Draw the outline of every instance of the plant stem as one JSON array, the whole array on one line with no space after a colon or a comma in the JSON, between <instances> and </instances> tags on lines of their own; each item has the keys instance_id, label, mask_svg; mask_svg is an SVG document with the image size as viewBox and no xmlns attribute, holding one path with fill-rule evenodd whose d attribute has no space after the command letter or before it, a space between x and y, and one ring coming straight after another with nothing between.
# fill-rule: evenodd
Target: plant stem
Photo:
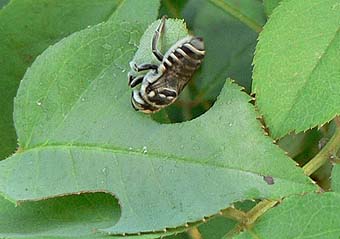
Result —
<instances>
[{"instance_id":1,"label":"plant stem","mask_svg":"<svg viewBox=\"0 0 340 239\"><path fill-rule=\"evenodd\" d=\"M199 231L196 227L189 229L187 232L191 239L203 239L203 238Z\"/></svg>"},{"instance_id":2,"label":"plant stem","mask_svg":"<svg viewBox=\"0 0 340 239\"><path fill-rule=\"evenodd\" d=\"M258 24L250 18L249 17L245 15L237 9L233 8L231 5L226 2L222 0L210 0L211 3L220 8L231 15L239 20L245 24L250 28L256 32L258 32L258 33L262 31L262 26Z\"/></svg>"},{"instance_id":3,"label":"plant stem","mask_svg":"<svg viewBox=\"0 0 340 239\"><path fill-rule=\"evenodd\" d=\"M260 202L247 213L247 219L246 226L249 227L262 215L268 210L270 209L278 203L278 201L265 199Z\"/></svg>"},{"instance_id":4,"label":"plant stem","mask_svg":"<svg viewBox=\"0 0 340 239\"><path fill-rule=\"evenodd\" d=\"M223 209L222 214L223 216L228 218L231 219L235 220L242 223L243 222L246 220L247 214L244 212L240 210L238 210L234 208L228 208L224 210Z\"/></svg>"},{"instance_id":5,"label":"plant stem","mask_svg":"<svg viewBox=\"0 0 340 239\"><path fill-rule=\"evenodd\" d=\"M228 233L224 235L223 239L231 238L235 238L233 237L238 234L245 229L252 235L251 228L255 221L261 216L268 210L270 209L278 203L278 201L264 199L249 211L246 213L243 212L240 214L237 213L238 210L234 209L229 215L237 215L229 218L231 218L236 220L240 223L236 225L233 230L229 231ZM253 236L253 238L257 238L256 234L251 236ZM222 215L225 215L224 211ZM227 208L225 211L228 210Z\"/></svg>"},{"instance_id":6,"label":"plant stem","mask_svg":"<svg viewBox=\"0 0 340 239\"><path fill-rule=\"evenodd\" d=\"M304 172L308 177L312 174L317 170L323 165L331 158L329 157L334 157L339 150L340 148L340 118L336 117L334 120L336 127L335 131L332 137L328 143L322 149L318 154L305 165L303 167Z\"/></svg>"}]
</instances>

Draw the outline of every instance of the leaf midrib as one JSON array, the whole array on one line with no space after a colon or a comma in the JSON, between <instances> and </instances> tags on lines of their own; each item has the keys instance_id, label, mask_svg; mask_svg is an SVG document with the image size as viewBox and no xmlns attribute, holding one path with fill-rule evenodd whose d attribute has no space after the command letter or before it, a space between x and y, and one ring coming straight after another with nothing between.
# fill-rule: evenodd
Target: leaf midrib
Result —
<instances>
[{"instance_id":1,"label":"leaf midrib","mask_svg":"<svg viewBox=\"0 0 340 239\"><path fill-rule=\"evenodd\" d=\"M176 155L169 155L151 152L144 153L140 151L134 150L130 150L125 148L121 148L115 147L116 148L101 146L103 145L87 144L76 144L70 145L56 144L51 145L38 145L33 148L28 149L19 153L14 154L13 156L23 154L32 151L41 150L56 149L69 150L74 149L89 150L93 150L105 152L110 152L118 154L132 155L142 157L154 158L156 160L161 158L162 161L177 161L185 163L198 165L203 166L213 167L223 169L232 170L244 173L248 173L252 174L256 176L266 176L259 173L260 172L255 172L250 170L246 170L241 168L217 164L210 164L210 160L198 161L193 158L185 157L180 157ZM277 179L290 182L293 181L285 178L279 177L275 175L270 175ZM306 182L300 182L294 181L296 183L306 185Z\"/></svg>"}]
</instances>

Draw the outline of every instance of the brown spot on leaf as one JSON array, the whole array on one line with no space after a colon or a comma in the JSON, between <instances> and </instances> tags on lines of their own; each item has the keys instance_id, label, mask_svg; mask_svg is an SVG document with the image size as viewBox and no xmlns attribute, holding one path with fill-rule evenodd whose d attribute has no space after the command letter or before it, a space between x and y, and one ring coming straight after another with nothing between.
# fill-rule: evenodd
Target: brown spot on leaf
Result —
<instances>
[{"instance_id":1,"label":"brown spot on leaf","mask_svg":"<svg viewBox=\"0 0 340 239\"><path fill-rule=\"evenodd\" d=\"M269 185L273 185L274 183L274 181L273 177L269 176L263 176L264 181Z\"/></svg>"}]
</instances>

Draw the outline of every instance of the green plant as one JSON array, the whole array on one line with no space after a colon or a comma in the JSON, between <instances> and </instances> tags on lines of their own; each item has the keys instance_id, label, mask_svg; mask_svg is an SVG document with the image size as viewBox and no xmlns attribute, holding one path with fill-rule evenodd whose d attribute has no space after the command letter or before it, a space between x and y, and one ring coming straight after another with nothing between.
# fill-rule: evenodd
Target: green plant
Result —
<instances>
[{"instance_id":1,"label":"green plant","mask_svg":"<svg viewBox=\"0 0 340 239\"><path fill-rule=\"evenodd\" d=\"M340 145L339 95L340 89L340 4L338 0L265 1L243 0L140 1L136 0L65 1L55 0L13 0L0 2L0 78L1 107L0 130L0 189L0 238L101 238L105 237L147 239L163 237L170 238L215 239L232 238L338 238L340 234L339 220L340 207L338 153ZM151 62L150 42L159 16L166 14L170 17L184 18L193 34L204 36L207 54L202 67L175 104L151 116L135 112L130 105L131 90L127 87L127 74L130 61ZM188 33L184 21L168 19L162 47L163 51Z\"/></svg>"}]
</instances>

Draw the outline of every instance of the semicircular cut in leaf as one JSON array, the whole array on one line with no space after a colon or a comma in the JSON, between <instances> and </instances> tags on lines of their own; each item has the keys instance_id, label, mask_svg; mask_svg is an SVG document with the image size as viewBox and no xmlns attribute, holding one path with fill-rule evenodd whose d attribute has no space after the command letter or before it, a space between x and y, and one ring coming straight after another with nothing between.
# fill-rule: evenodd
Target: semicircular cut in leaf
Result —
<instances>
[{"instance_id":1,"label":"semicircular cut in leaf","mask_svg":"<svg viewBox=\"0 0 340 239\"><path fill-rule=\"evenodd\" d=\"M257 97L257 105L265 120L274 138L279 138L292 131L300 132L325 123L329 121L340 113L339 103L340 99L340 59L339 55L340 43L340 5L338 0L314 0L310 1L283 1L274 12L261 35L256 51L254 62L253 89Z\"/></svg>"},{"instance_id":2,"label":"semicircular cut in leaf","mask_svg":"<svg viewBox=\"0 0 340 239\"><path fill-rule=\"evenodd\" d=\"M116 12L117 4L123 5L127 1L109 0L92 1L82 0L65 1L53 0L41 0L38 2L35 0L11 0L0 12L0 93L1 97L0 106L0 159L3 159L15 151L17 145L17 141L13 121L13 99L15 96L20 82L27 68L31 65L35 58L49 46L72 33L85 28L90 25L97 24L108 19L112 14ZM5 3L8 1L0 1L0 6Z\"/></svg>"},{"instance_id":3,"label":"semicircular cut in leaf","mask_svg":"<svg viewBox=\"0 0 340 239\"><path fill-rule=\"evenodd\" d=\"M207 113L191 121L175 124L160 124L152 120L150 116L134 111L130 104L131 90L127 85L127 72L142 30L132 24L108 22L72 35L49 49L39 57L27 73L20 86L15 103L15 121L21 147L21 151L0 163L0 193L10 200L18 202L50 198L59 195L91 191L100 191L110 193L119 199L121 207L121 217L115 226L102 230L112 234L134 233L155 231L182 226L186 223L198 221L204 217L215 214L235 201L254 198L276 198L292 194L315 190L315 187L303 173L278 147L273 145L269 137L264 136L248 96L240 91L240 87L228 81L215 104ZM268 184L263 176L272 177L273 183Z\"/></svg>"},{"instance_id":4,"label":"semicircular cut in leaf","mask_svg":"<svg viewBox=\"0 0 340 239\"><path fill-rule=\"evenodd\" d=\"M64 239L71 239L75 238L84 239L103 239L107 238L107 234L95 232L97 229L110 226L118 221L120 213L119 206L116 199L109 194L103 193L96 193L92 192L78 195L69 195L36 202L26 203L17 206L0 196L0 236L7 239L14 238L37 239L53 238ZM170 232L154 233L150 234L123 236L110 236L114 239L142 239L169 238L167 235L171 235L175 233L182 233L185 228L179 228ZM177 236L171 238L178 238Z\"/></svg>"},{"instance_id":5,"label":"semicircular cut in leaf","mask_svg":"<svg viewBox=\"0 0 340 239\"><path fill-rule=\"evenodd\" d=\"M37 239L53 238L64 239L71 239L75 238L84 239L101 239L107 238L106 234L96 232L97 229L112 225L118 221L120 213L119 206L116 199L109 194L103 193L92 193L94 192L77 195L70 195L61 197L53 198L47 200L22 204L17 206L0 196L0 236L7 239L14 238ZM156 233L140 235L122 236L111 236L111 238L118 239L142 239L169 238L165 236L175 233L182 233L184 228L165 233Z\"/></svg>"},{"instance_id":6,"label":"semicircular cut in leaf","mask_svg":"<svg viewBox=\"0 0 340 239\"><path fill-rule=\"evenodd\" d=\"M12 203L0 197L0 232L1 238L35 238L58 235L58 238L72 238L93 235L93 229L111 226L118 221L120 215L119 206L116 199L109 194L101 193L87 193L79 195L70 195L46 200L37 202L26 203L16 206Z\"/></svg>"},{"instance_id":7,"label":"semicircular cut in leaf","mask_svg":"<svg viewBox=\"0 0 340 239\"><path fill-rule=\"evenodd\" d=\"M319 194L314 193L300 196L294 196L284 199L281 204L273 208L260 218L259 220L251 229L235 237L236 239L257 238L273 238L277 239L296 238L304 239L305 238L335 239L339 238L340 234L339 219L340 221L340 195L337 193L327 193Z\"/></svg>"}]
</instances>

